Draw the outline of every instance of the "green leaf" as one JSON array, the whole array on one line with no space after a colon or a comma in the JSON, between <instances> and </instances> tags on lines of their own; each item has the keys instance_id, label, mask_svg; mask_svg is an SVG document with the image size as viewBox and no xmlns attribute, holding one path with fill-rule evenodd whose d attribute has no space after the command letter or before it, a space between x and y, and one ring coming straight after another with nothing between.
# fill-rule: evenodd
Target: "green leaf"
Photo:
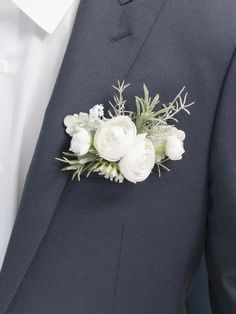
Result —
<instances>
[{"instance_id":1,"label":"green leaf","mask_svg":"<svg viewBox=\"0 0 236 314\"><path fill-rule=\"evenodd\" d=\"M55 158L55 160L65 163L69 163L64 159L60 158Z\"/></svg>"},{"instance_id":2,"label":"green leaf","mask_svg":"<svg viewBox=\"0 0 236 314\"><path fill-rule=\"evenodd\" d=\"M136 104L136 116L139 117L140 117L141 111L140 103L139 99L140 98L136 96L135 98Z\"/></svg>"},{"instance_id":3,"label":"green leaf","mask_svg":"<svg viewBox=\"0 0 236 314\"><path fill-rule=\"evenodd\" d=\"M78 156L74 153L67 152L63 152L63 155L71 157L76 157Z\"/></svg>"},{"instance_id":4,"label":"green leaf","mask_svg":"<svg viewBox=\"0 0 236 314\"><path fill-rule=\"evenodd\" d=\"M146 104L149 103L149 92L147 87L146 84L143 84L144 94L144 101Z\"/></svg>"},{"instance_id":5,"label":"green leaf","mask_svg":"<svg viewBox=\"0 0 236 314\"><path fill-rule=\"evenodd\" d=\"M74 180L77 175L78 175L79 171L78 169L77 171L75 171L72 177L72 180Z\"/></svg>"},{"instance_id":6,"label":"green leaf","mask_svg":"<svg viewBox=\"0 0 236 314\"><path fill-rule=\"evenodd\" d=\"M88 153L84 158L83 156L80 160L79 158L79 163L82 165L88 163L97 159L98 157L95 155L91 153Z\"/></svg>"},{"instance_id":7,"label":"green leaf","mask_svg":"<svg viewBox=\"0 0 236 314\"><path fill-rule=\"evenodd\" d=\"M76 170L80 169L80 165L71 165L73 166L68 166L64 168L62 168L62 171Z\"/></svg>"},{"instance_id":8,"label":"green leaf","mask_svg":"<svg viewBox=\"0 0 236 314\"><path fill-rule=\"evenodd\" d=\"M150 111L153 111L158 103L159 103L159 97L160 99L159 94L157 94L153 99L150 105Z\"/></svg>"}]
</instances>

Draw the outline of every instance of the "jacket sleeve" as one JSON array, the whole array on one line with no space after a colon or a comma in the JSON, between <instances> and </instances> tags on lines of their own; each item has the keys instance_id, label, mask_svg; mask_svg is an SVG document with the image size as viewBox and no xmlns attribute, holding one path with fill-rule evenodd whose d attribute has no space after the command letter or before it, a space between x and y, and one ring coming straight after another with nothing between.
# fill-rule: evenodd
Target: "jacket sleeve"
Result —
<instances>
[{"instance_id":1,"label":"jacket sleeve","mask_svg":"<svg viewBox=\"0 0 236 314\"><path fill-rule=\"evenodd\" d=\"M236 51L231 60L224 82L216 114L215 122L213 130L210 157L209 205L206 241L206 254L209 277L210 295L213 314L236 314Z\"/></svg>"}]
</instances>

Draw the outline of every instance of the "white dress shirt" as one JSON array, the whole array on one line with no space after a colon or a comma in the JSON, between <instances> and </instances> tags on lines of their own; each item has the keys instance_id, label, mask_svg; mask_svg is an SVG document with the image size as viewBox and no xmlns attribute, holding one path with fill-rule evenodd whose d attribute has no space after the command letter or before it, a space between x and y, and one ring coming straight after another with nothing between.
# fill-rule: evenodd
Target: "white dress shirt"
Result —
<instances>
[{"instance_id":1,"label":"white dress shirt","mask_svg":"<svg viewBox=\"0 0 236 314\"><path fill-rule=\"evenodd\" d=\"M0 269L1 269L20 200L26 176L39 134L45 110L50 99L69 39L79 3L79 0L4 0L0 0L0 115L1 119L0 128Z\"/></svg>"}]
</instances>

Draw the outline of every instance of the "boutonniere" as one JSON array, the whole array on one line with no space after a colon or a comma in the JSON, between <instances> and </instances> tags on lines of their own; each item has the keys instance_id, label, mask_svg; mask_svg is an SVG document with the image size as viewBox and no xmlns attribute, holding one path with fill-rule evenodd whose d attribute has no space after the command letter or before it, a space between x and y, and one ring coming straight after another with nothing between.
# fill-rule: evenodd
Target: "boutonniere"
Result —
<instances>
[{"instance_id":1,"label":"boutonniere","mask_svg":"<svg viewBox=\"0 0 236 314\"><path fill-rule=\"evenodd\" d=\"M79 181L82 173L87 173L87 176L95 172L107 179L117 182L122 183L125 179L133 183L140 182L146 180L151 173L154 167L157 167L160 177L162 168L170 171L165 164L167 160L180 160L185 151L184 148L185 132L176 128L174 124L178 122L176 116L180 111L184 111L190 115L188 108L194 103L187 103L187 94L184 87L170 104L163 104L159 109L159 97L158 93L153 99L149 96L148 88L144 84L144 98L135 97L136 107L136 112L126 111L126 101L123 96L124 91L130 85L118 82L118 86L113 86L116 91L114 97L114 101L110 103L110 109L105 116L103 105L99 104L90 109L89 113L81 113L66 116L64 120L64 124L66 128L66 132L71 138L69 152L64 152L62 158L55 158L67 165L61 170L66 171L73 171L73 179L77 177Z\"/></svg>"}]
</instances>

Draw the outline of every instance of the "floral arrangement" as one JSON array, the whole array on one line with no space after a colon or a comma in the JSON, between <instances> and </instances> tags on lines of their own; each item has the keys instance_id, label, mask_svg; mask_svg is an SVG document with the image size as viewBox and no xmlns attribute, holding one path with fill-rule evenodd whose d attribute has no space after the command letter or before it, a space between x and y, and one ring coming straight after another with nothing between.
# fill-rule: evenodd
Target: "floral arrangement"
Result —
<instances>
[{"instance_id":1,"label":"floral arrangement","mask_svg":"<svg viewBox=\"0 0 236 314\"><path fill-rule=\"evenodd\" d=\"M166 105L164 103L158 110L159 98L159 93L152 99L149 95L148 87L144 83L144 98L135 97L136 107L136 112L126 111L126 101L123 97L123 93L129 85L118 81L118 86L113 86L116 91L114 97L114 101L109 103L111 107L106 118L104 111L104 107L102 104L96 105L87 113L79 112L81 113L66 116L64 120L64 124L66 128L66 132L71 138L69 152L64 152L62 158L55 158L67 165L61 170L66 171L73 171L73 179L77 177L79 181L82 173L87 173L87 176L95 172L112 181L122 183L125 179L133 183L141 182L147 179L156 165L159 175L161 177L161 168L171 170L164 164L169 160L180 160L185 151L184 148L185 132L176 128L172 123L177 123L176 115L181 111L191 114L188 109L193 103L187 103L187 94L184 87L173 101Z\"/></svg>"}]
</instances>

